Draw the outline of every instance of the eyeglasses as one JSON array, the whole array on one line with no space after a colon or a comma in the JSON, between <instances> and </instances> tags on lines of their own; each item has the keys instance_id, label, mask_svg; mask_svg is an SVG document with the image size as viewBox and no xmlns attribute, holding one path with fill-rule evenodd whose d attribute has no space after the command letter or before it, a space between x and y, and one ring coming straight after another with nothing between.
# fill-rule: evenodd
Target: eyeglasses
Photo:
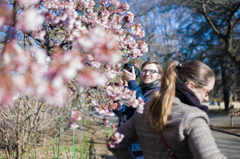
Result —
<instances>
[{"instance_id":1,"label":"eyeglasses","mask_svg":"<svg viewBox=\"0 0 240 159\"><path fill-rule=\"evenodd\" d=\"M211 89L211 91L207 91L206 89L202 87L203 88L199 88L205 93L205 97L208 97L209 95L212 91Z\"/></svg>"},{"instance_id":2,"label":"eyeglasses","mask_svg":"<svg viewBox=\"0 0 240 159\"><path fill-rule=\"evenodd\" d=\"M142 71L141 69L141 74L147 74L148 71L150 75L154 74L155 73L160 73L153 69L143 69Z\"/></svg>"}]
</instances>

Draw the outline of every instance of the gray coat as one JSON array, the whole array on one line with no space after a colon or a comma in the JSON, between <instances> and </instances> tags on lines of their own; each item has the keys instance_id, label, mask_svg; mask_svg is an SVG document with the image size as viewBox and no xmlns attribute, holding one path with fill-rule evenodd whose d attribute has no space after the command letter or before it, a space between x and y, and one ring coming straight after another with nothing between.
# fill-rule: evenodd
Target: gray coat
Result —
<instances>
[{"instance_id":1,"label":"gray coat","mask_svg":"<svg viewBox=\"0 0 240 159\"><path fill-rule=\"evenodd\" d=\"M181 103L179 99L175 97L171 112L168 118L167 126L163 130L163 135L167 143L172 150L179 159L219 159L226 158L220 151L217 146L213 137L210 129L208 123L209 123L209 119L206 113L198 108ZM135 113L133 117L120 127L117 131L125 135L124 140L120 143L115 145L115 148L109 149L114 154L117 159L130 159L134 157L128 146L138 140L141 146L143 154L145 159L171 159L167 151L165 144L163 143L161 135L154 129L150 125L148 117L148 107L149 103L146 103L145 108L143 114Z\"/></svg>"}]
</instances>

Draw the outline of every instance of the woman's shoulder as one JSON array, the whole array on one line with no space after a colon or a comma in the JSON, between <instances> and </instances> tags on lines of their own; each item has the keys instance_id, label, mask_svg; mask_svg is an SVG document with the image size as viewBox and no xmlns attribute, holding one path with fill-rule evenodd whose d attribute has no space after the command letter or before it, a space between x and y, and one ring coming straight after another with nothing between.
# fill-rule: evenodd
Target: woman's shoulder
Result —
<instances>
[{"instance_id":1,"label":"woman's shoulder","mask_svg":"<svg viewBox=\"0 0 240 159\"><path fill-rule=\"evenodd\" d=\"M172 108L172 110L171 114L176 117L178 116L179 117L186 120L193 120L195 118L203 118L208 124L209 120L207 113L197 107L188 105L183 103L177 98L175 96Z\"/></svg>"},{"instance_id":2,"label":"woman's shoulder","mask_svg":"<svg viewBox=\"0 0 240 159\"><path fill-rule=\"evenodd\" d=\"M188 111L192 112L194 109L194 112L202 113L206 114L206 112L205 112L196 106L193 105L189 105L181 102L179 98L175 97L174 96L173 104L173 108L177 108L181 110L182 111L190 112Z\"/></svg>"}]
</instances>

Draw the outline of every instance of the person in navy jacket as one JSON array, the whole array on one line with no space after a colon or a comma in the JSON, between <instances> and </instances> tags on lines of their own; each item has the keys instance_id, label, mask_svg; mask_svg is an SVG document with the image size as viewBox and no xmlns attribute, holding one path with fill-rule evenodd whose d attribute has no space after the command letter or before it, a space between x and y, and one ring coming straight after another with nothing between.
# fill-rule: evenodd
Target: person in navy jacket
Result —
<instances>
[{"instance_id":1,"label":"person in navy jacket","mask_svg":"<svg viewBox=\"0 0 240 159\"><path fill-rule=\"evenodd\" d=\"M134 67L132 67L132 72L126 71L128 70L123 69L123 73L122 78L128 85L128 88L133 91L136 91L136 100L140 97L146 102L150 100L152 96L152 94L155 90L159 90L160 86L160 83L162 68L159 63L160 62L152 61L147 61L142 64L141 70L140 83L141 84L137 85ZM130 119L133 115L136 109L137 108L127 107L124 103L121 108L122 109L114 110L114 113L120 116L121 115L126 115L126 120ZM131 145L131 149L134 155L139 159L143 158L142 151L139 143L137 140L137 142Z\"/></svg>"}]
</instances>

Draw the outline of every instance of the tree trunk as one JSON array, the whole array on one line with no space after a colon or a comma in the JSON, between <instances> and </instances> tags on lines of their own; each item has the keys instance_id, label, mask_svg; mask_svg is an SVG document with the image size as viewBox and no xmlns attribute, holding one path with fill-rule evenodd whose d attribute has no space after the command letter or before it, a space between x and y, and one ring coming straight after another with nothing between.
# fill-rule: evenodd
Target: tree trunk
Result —
<instances>
[{"instance_id":1,"label":"tree trunk","mask_svg":"<svg viewBox=\"0 0 240 159\"><path fill-rule=\"evenodd\" d=\"M8 146L7 146L5 150L5 152L7 159L13 159L12 154L12 148L10 146L12 145Z\"/></svg>"},{"instance_id":2,"label":"tree trunk","mask_svg":"<svg viewBox=\"0 0 240 159\"><path fill-rule=\"evenodd\" d=\"M234 101L237 101L237 96L236 87L234 87Z\"/></svg>"},{"instance_id":3,"label":"tree trunk","mask_svg":"<svg viewBox=\"0 0 240 159\"><path fill-rule=\"evenodd\" d=\"M220 62L221 60L220 64L222 76L222 79L223 93L225 106L225 110L228 110L229 100L229 93L228 84L227 75L226 71L227 71L225 64L224 66L224 62L221 56L220 58Z\"/></svg>"},{"instance_id":4,"label":"tree trunk","mask_svg":"<svg viewBox=\"0 0 240 159\"><path fill-rule=\"evenodd\" d=\"M16 136L17 140L16 145L17 143L16 159L22 159L22 146L21 148L22 140L21 142L22 137L23 136L20 136L24 134L21 134L25 132L22 132L22 123L23 125L22 121L23 115L22 117L23 113L24 106L23 103L23 98L20 102L19 108L21 112L19 112L17 120L17 129Z\"/></svg>"},{"instance_id":5,"label":"tree trunk","mask_svg":"<svg viewBox=\"0 0 240 159\"><path fill-rule=\"evenodd\" d=\"M230 88L229 93L229 101L232 102L233 100L233 93Z\"/></svg>"},{"instance_id":6,"label":"tree trunk","mask_svg":"<svg viewBox=\"0 0 240 159\"><path fill-rule=\"evenodd\" d=\"M5 152L7 159L13 159L12 152L13 152L12 149L12 144L10 140L9 139L9 133L6 134L5 143L7 143L8 144L5 149Z\"/></svg>"}]
</instances>

